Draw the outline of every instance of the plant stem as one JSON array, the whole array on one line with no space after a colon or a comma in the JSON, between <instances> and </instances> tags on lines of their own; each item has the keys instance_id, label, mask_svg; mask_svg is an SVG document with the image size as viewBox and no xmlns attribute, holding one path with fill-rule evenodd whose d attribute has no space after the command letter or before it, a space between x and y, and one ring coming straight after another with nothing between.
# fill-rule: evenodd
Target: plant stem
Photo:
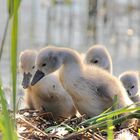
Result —
<instances>
[{"instance_id":1,"label":"plant stem","mask_svg":"<svg viewBox=\"0 0 140 140\"><path fill-rule=\"evenodd\" d=\"M9 25L10 17L8 15L6 22L6 24L4 30L4 34L3 35L1 44L0 49L0 61L1 59L3 50L5 41L6 39L6 37Z\"/></svg>"}]
</instances>

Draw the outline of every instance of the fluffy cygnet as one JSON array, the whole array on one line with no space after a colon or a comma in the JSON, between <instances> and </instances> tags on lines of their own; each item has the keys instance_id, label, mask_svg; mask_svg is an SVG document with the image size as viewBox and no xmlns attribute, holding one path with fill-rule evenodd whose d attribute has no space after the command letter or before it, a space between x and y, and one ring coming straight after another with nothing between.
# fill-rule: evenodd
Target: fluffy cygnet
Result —
<instances>
[{"instance_id":1,"label":"fluffy cygnet","mask_svg":"<svg viewBox=\"0 0 140 140\"><path fill-rule=\"evenodd\" d=\"M81 114L85 114L89 117L92 117L98 115L104 111L112 105L113 103L114 96L117 95L118 97L119 107L123 107L128 105L133 104L133 103L128 96L125 90L120 81L109 73L102 69L98 67L94 66L90 66L82 63L80 56L77 52L71 49L65 48L50 47L46 47L46 48L41 49L37 57L36 62L37 69L36 73L33 78L31 85L34 85L47 74L51 73L60 68L59 75L60 73L60 80L64 87L72 97L78 110Z\"/></svg>"},{"instance_id":2,"label":"fluffy cygnet","mask_svg":"<svg viewBox=\"0 0 140 140\"><path fill-rule=\"evenodd\" d=\"M71 97L62 86L62 85L57 76L55 72L55 75L54 73L46 76L39 81L36 85L32 86L30 86L30 80L34 74L35 70L35 61L37 53L35 51L29 50L25 50L27 51L21 52L20 57L20 64L19 64L21 72L23 75L23 80L22 85L23 87L26 91L26 98L25 100L29 107L29 108L36 109L42 109L52 113L54 117L56 117L60 116L66 118L75 115L76 112L73 101Z\"/></svg>"},{"instance_id":3,"label":"fluffy cygnet","mask_svg":"<svg viewBox=\"0 0 140 140\"><path fill-rule=\"evenodd\" d=\"M100 67L106 70L111 73L112 73L112 61L111 56L108 51L104 46L100 45L95 45L91 47L90 47L86 53L85 56L85 60L84 58L85 63L90 64L92 64Z\"/></svg>"},{"instance_id":4,"label":"fluffy cygnet","mask_svg":"<svg viewBox=\"0 0 140 140\"><path fill-rule=\"evenodd\" d=\"M122 73L119 77L120 80L123 84L129 96L132 100L132 101L136 102L140 101L140 90L139 83L140 85L139 80L139 73L136 71L127 71L123 73Z\"/></svg>"}]
</instances>

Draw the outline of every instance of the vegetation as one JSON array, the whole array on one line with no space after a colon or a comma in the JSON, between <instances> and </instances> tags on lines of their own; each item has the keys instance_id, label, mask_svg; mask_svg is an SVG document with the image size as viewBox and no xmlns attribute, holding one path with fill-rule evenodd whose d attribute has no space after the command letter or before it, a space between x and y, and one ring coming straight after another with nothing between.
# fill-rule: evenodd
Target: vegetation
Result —
<instances>
[{"instance_id":1,"label":"vegetation","mask_svg":"<svg viewBox=\"0 0 140 140\"><path fill-rule=\"evenodd\" d=\"M0 101L2 108L1 114L0 117L0 129L2 132L2 139L7 140L16 140L17 138L16 132L15 129L15 122L16 104L16 89L17 69L17 53L18 29L18 11L20 4L20 0L7 0L7 3L8 15L9 13L6 26L1 46L0 55L0 59L3 51L4 43L6 36L9 25L11 25L11 60L11 68L12 82L13 104L14 120L13 122L13 117L11 117L9 112L8 109L5 97L4 96L4 92L2 89L2 81L0 84Z\"/></svg>"},{"instance_id":2,"label":"vegetation","mask_svg":"<svg viewBox=\"0 0 140 140\"><path fill-rule=\"evenodd\" d=\"M2 108L2 110L0 114L0 129L2 132L2 136L1 136L3 140L16 140L17 138L16 132L14 127L14 123L13 122L12 117L10 117L10 113L9 113L6 100L4 96L4 93L2 89L2 83L0 83L0 101Z\"/></svg>"}]
</instances>

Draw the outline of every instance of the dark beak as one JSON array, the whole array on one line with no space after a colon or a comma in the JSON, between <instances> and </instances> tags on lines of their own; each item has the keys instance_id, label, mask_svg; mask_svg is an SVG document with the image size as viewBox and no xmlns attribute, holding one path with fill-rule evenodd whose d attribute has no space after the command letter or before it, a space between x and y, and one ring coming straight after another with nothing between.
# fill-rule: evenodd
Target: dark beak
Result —
<instances>
[{"instance_id":1,"label":"dark beak","mask_svg":"<svg viewBox=\"0 0 140 140\"><path fill-rule=\"evenodd\" d=\"M128 89L127 92L130 97L131 95L131 93Z\"/></svg>"},{"instance_id":2,"label":"dark beak","mask_svg":"<svg viewBox=\"0 0 140 140\"><path fill-rule=\"evenodd\" d=\"M43 71L37 70L32 80L31 85L33 86L34 85L46 75L42 72Z\"/></svg>"},{"instance_id":3,"label":"dark beak","mask_svg":"<svg viewBox=\"0 0 140 140\"><path fill-rule=\"evenodd\" d=\"M29 73L28 74L24 73L23 76L22 85L24 89L28 88L29 86L32 75Z\"/></svg>"}]
</instances>

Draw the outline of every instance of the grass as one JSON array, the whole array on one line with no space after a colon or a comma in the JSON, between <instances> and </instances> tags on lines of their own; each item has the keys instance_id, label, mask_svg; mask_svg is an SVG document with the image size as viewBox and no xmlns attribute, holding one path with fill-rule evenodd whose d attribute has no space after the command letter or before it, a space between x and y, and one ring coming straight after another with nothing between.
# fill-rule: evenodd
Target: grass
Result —
<instances>
[{"instance_id":1,"label":"grass","mask_svg":"<svg viewBox=\"0 0 140 140\"><path fill-rule=\"evenodd\" d=\"M140 137L140 127L138 130L138 134Z\"/></svg>"},{"instance_id":2,"label":"grass","mask_svg":"<svg viewBox=\"0 0 140 140\"><path fill-rule=\"evenodd\" d=\"M109 140L113 140L114 138L114 131L115 125L120 124L129 119L135 118L139 119L140 117L140 108L139 106L137 107L132 108L132 107L134 104L131 105L123 108L117 109L116 108L117 99L115 96L114 100L114 104L108 109L99 115L81 122L81 123L76 126L78 127L73 128L70 126L66 125L63 123L60 124L55 126L52 126L46 129L46 132L49 132L59 127L65 127L66 130L69 130L73 133L69 135L66 137L70 138L75 135L77 135L81 133L85 132L89 129L91 129L96 132L98 127L100 130L105 129L107 133L107 139ZM114 108L113 112L112 109L112 108ZM137 103L136 104L137 106Z\"/></svg>"},{"instance_id":3,"label":"grass","mask_svg":"<svg viewBox=\"0 0 140 140\"><path fill-rule=\"evenodd\" d=\"M16 132L12 118L10 117L10 113L9 113L6 100L4 96L4 93L2 89L2 84L0 81L0 102L2 107L2 111L0 115L0 129L2 133L2 139L5 140L17 140L17 137Z\"/></svg>"},{"instance_id":4,"label":"grass","mask_svg":"<svg viewBox=\"0 0 140 140\"><path fill-rule=\"evenodd\" d=\"M6 38L6 36L8 27L10 21L11 27L11 48L10 46L11 54L11 69L12 81L13 103L14 119L15 121L16 105L16 90L17 84L16 86L17 80L17 53L18 35L18 11L20 4L20 0L7 0L7 7L9 16L8 17L7 21L3 38L1 45L0 56L0 60L3 52L4 43ZM2 139L5 140L15 140L19 139L17 137L15 124L12 117L10 117L10 113L9 113L5 97L4 98L4 93L2 89L2 81L0 84L0 101L2 108L1 114L0 117L0 129L2 133Z\"/></svg>"},{"instance_id":5,"label":"grass","mask_svg":"<svg viewBox=\"0 0 140 140\"><path fill-rule=\"evenodd\" d=\"M104 121L110 119L114 117L122 114L127 113L134 111L136 111L140 110L140 107L130 108L132 105L128 106L123 108L117 109L113 111L108 112L100 114L100 115L89 119L82 122L81 125L90 125ZM117 120L116 118L115 120Z\"/></svg>"},{"instance_id":6,"label":"grass","mask_svg":"<svg viewBox=\"0 0 140 140\"><path fill-rule=\"evenodd\" d=\"M11 67L12 79L12 83L13 99L13 105L14 115L16 111L16 89L17 85L16 87L17 81L17 52L18 36L18 9L20 4L20 0L13 0L13 4L12 2L10 0L9 4L11 2L10 6L11 5L14 4L13 5L13 7L11 6L12 8L12 10L9 10L14 12L8 14L12 14L11 19L12 17L12 22L11 37Z\"/></svg>"},{"instance_id":7,"label":"grass","mask_svg":"<svg viewBox=\"0 0 140 140\"><path fill-rule=\"evenodd\" d=\"M114 138L113 131L114 127L113 124L113 120L111 118L109 121L108 119L107 126L107 135L108 133L107 138L109 140L113 140Z\"/></svg>"},{"instance_id":8,"label":"grass","mask_svg":"<svg viewBox=\"0 0 140 140\"><path fill-rule=\"evenodd\" d=\"M64 139L70 139L74 137L80 135L78 134L82 134L88 130L93 130L93 132L95 132L99 130L97 129L103 130L107 132L107 139L109 140L113 140L114 138L114 131L115 125L123 123L123 122L129 120L127 119L138 118L139 120L140 116L140 107L131 108L131 106L127 106L129 107L120 108L122 109L117 109L113 111L107 112L105 112L97 116L86 120L81 122L77 126L73 128L73 127L68 125L64 123L59 124L55 126L50 126L52 127L47 128L45 132L49 132L60 127L64 127L66 131L67 129L72 134L67 135ZM136 111L132 113L129 113L133 111Z\"/></svg>"}]
</instances>

